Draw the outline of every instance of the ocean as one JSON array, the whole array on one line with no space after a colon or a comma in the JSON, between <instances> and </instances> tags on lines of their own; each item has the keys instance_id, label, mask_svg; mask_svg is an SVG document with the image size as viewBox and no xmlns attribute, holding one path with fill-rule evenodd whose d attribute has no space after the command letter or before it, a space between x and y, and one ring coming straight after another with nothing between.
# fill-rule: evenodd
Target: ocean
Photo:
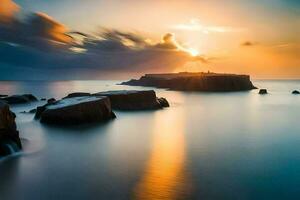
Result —
<instances>
[{"instance_id":1,"label":"ocean","mask_svg":"<svg viewBox=\"0 0 300 200\"><path fill-rule=\"evenodd\" d=\"M31 93L40 98L61 98L72 92L97 92L110 90L129 89L145 90L154 89L159 97L166 97L170 103L170 107L162 110L154 111L140 111L134 112L116 111L117 118L104 124L76 127L60 127L41 124L34 119L34 115L22 113L44 103L42 102L12 106L11 108L17 115L16 120L25 151L0 160L0 200L37 200L70 199L74 200L91 199L117 200L138 199L146 200L151 199L205 199L210 200L221 199L238 200L267 199L299 199L300 195L300 95L291 95L292 90L300 89L300 81L270 80L253 80L254 85L260 88L268 88L269 95L258 95L258 90L242 92L216 93L170 91L163 89L117 85L120 81L14 81L0 82L0 94L16 94Z\"/></svg>"}]
</instances>

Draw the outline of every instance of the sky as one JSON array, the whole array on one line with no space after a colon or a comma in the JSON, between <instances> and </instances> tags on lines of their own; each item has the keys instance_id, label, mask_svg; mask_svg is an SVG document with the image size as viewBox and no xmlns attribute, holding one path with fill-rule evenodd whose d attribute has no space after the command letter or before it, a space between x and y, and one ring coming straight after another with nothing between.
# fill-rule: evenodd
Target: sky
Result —
<instances>
[{"instance_id":1,"label":"sky","mask_svg":"<svg viewBox=\"0 0 300 200\"><path fill-rule=\"evenodd\" d=\"M224 73L235 73L250 74L253 78L280 79L300 79L300 0L294 0L183 0L114 0L110 1L98 0L0 0L0 68L1 72L0 79L124 79L138 76L145 73L177 72L182 71L210 71Z\"/></svg>"}]
</instances>

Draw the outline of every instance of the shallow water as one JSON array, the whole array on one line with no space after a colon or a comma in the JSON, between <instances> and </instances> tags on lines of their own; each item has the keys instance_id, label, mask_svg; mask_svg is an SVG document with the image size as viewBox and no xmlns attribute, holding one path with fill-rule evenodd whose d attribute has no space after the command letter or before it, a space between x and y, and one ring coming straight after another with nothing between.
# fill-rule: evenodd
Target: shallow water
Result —
<instances>
[{"instance_id":1,"label":"shallow water","mask_svg":"<svg viewBox=\"0 0 300 200\"><path fill-rule=\"evenodd\" d=\"M171 102L171 107L163 110L139 112L116 112L117 119L104 124L81 127L65 128L42 125L33 119L33 115L19 113L31 109L42 102L25 105L12 106L12 110L17 113L17 122L25 152L0 160L0 200L29 199L135 199L278 199L298 199L300 192L299 184L300 180L300 128L299 124L300 114L300 96L291 95L291 90L300 89L300 81L254 81L256 86L267 88L271 94L263 96L258 95L256 90L248 92L220 93L181 92L156 89L158 96L166 97ZM47 97L61 98L68 93L77 91L94 92L121 89L148 89L150 88L134 87L116 85L117 81L88 81L34 82L0 82L0 94L32 93L40 98Z\"/></svg>"}]
</instances>

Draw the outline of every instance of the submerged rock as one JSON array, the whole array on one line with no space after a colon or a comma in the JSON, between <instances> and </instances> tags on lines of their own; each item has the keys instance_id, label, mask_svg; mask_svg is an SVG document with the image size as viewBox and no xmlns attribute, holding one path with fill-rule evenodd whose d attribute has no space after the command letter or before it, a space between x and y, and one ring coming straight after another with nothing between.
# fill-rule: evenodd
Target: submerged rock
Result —
<instances>
[{"instance_id":1,"label":"submerged rock","mask_svg":"<svg viewBox=\"0 0 300 200\"><path fill-rule=\"evenodd\" d=\"M268 94L267 89L260 89L259 92L259 94Z\"/></svg>"},{"instance_id":2,"label":"submerged rock","mask_svg":"<svg viewBox=\"0 0 300 200\"><path fill-rule=\"evenodd\" d=\"M115 118L115 114L112 111L110 102L109 98L105 97L73 97L75 98L70 98L57 101L53 103L49 103L43 106L37 108L35 119L40 119L42 123L54 124L63 125L74 125L90 123L106 121Z\"/></svg>"},{"instance_id":3,"label":"submerged rock","mask_svg":"<svg viewBox=\"0 0 300 200\"><path fill-rule=\"evenodd\" d=\"M167 107L167 100L165 99L160 101L156 96L156 95L155 91L151 90L142 91L130 90L120 90L118 91L111 91L101 92L93 94L93 96L106 96L110 99L112 106L113 109L120 110L149 110L160 109L164 107Z\"/></svg>"},{"instance_id":4,"label":"submerged rock","mask_svg":"<svg viewBox=\"0 0 300 200\"><path fill-rule=\"evenodd\" d=\"M1 98L0 100L1 100L9 104L16 104L29 103L35 101L37 101L37 98L31 94L24 94L22 95L15 95L4 97Z\"/></svg>"},{"instance_id":5,"label":"submerged rock","mask_svg":"<svg viewBox=\"0 0 300 200\"><path fill-rule=\"evenodd\" d=\"M298 90L294 90L293 92L292 90L292 94L300 94L300 92Z\"/></svg>"},{"instance_id":6,"label":"submerged rock","mask_svg":"<svg viewBox=\"0 0 300 200\"><path fill-rule=\"evenodd\" d=\"M41 98L41 101L46 101L48 99L45 98Z\"/></svg>"},{"instance_id":7,"label":"submerged rock","mask_svg":"<svg viewBox=\"0 0 300 200\"><path fill-rule=\"evenodd\" d=\"M121 83L122 85L145 86L152 87L165 88L173 90L186 91L194 91L217 92L244 91L251 90L256 88L252 83L248 75L225 74L207 73L188 73L183 72L181 73L157 74L147 74L143 76L137 80L133 79L129 81Z\"/></svg>"},{"instance_id":8,"label":"submerged rock","mask_svg":"<svg viewBox=\"0 0 300 200\"><path fill-rule=\"evenodd\" d=\"M9 105L5 103L0 101L0 156L3 156L8 155L20 150L22 146L19 136L19 132L17 130L15 120L16 115L12 112L10 111L9 106Z\"/></svg>"}]
</instances>

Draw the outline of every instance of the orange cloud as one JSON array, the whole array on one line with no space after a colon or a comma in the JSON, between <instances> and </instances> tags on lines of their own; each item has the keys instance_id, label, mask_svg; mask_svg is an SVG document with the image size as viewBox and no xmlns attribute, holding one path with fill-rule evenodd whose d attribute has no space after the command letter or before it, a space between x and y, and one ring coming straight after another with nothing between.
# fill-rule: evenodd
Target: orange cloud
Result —
<instances>
[{"instance_id":1,"label":"orange cloud","mask_svg":"<svg viewBox=\"0 0 300 200\"><path fill-rule=\"evenodd\" d=\"M56 21L51 17L44 13L38 12L40 13L35 13L32 17L30 21L31 27L35 33L36 34L57 42L67 43L71 43L74 39L65 33L69 30L62 24Z\"/></svg>"},{"instance_id":2,"label":"orange cloud","mask_svg":"<svg viewBox=\"0 0 300 200\"><path fill-rule=\"evenodd\" d=\"M243 46L253 46L254 44L254 43L250 41L245 41L247 42L244 42L240 45Z\"/></svg>"},{"instance_id":3,"label":"orange cloud","mask_svg":"<svg viewBox=\"0 0 300 200\"><path fill-rule=\"evenodd\" d=\"M0 0L0 22L9 22L13 20L14 16L20 9L18 5L11 0Z\"/></svg>"}]
</instances>

